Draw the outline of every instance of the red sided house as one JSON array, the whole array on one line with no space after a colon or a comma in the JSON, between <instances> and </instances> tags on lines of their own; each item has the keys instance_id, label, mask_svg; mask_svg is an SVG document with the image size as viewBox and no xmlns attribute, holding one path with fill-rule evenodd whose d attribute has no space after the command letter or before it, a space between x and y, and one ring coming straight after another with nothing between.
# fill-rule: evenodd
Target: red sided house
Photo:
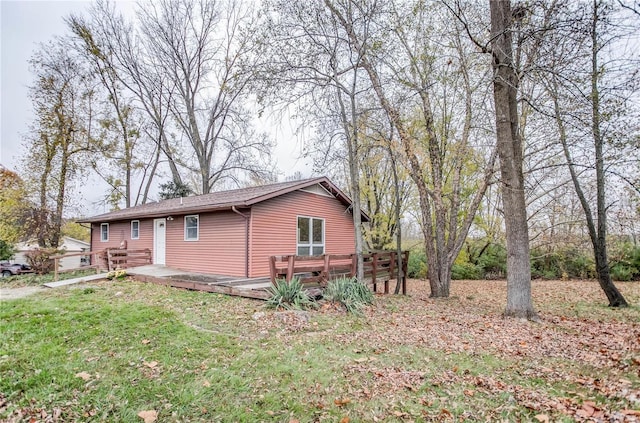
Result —
<instances>
[{"instance_id":1,"label":"red sided house","mask_svg":"<svg viewBox=\"0 0 640 423\"><path fill-rule=\"evenodd\" d=\"M120 247L125 240L129 250L150 249L154 264L195 272L244 277L261 277L270 275L269 257L273 255L293 255L350 254L355 251L355 242L351 200L326 177L293 181L159 201L96 216L82 221L91 224L91 251ZM368 216L363 213L362 221L369 221Z\"/></svg>"}]
</instances>

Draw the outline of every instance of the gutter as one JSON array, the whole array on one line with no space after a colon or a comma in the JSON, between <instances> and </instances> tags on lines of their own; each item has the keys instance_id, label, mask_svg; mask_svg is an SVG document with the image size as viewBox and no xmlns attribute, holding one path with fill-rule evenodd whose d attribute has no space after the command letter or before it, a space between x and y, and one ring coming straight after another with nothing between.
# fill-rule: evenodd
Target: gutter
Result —
<instances>
[{"instance_id":1,"label":"gutter","mask_svg":"<svg viewBox=\"0 0 640 423\"><path fill-rule=\"evenodd\" d=\"M241 216L245 219L245 277L248 278L249 276L249 221L250 217L244 214L237 210L235 206L232 206L231 209L233 212Z\"/></svg>"}]
</instances>

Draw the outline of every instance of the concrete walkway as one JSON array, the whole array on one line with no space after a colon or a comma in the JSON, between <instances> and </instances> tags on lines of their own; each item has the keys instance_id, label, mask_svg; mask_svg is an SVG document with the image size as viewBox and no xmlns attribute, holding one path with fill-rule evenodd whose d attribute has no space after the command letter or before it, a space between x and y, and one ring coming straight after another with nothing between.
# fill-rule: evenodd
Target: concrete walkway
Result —
<instances>
[{"instance_id":1,"label":"concrete walkway","mask_svg":"<svg viewBox=\"0 0 640 423\"><path fill-rule=\"evenodd\" d=\"M63 286L71 285L84 282L99 280L106 279L106 273L100 273L98 274L90 275L81 277L63 280L61 281L46 283L42 285L49 288L55 288Z\"/></svg>"},{"instance_id":2,"label":"concrete walkway","mask_svg":"<svg viewBox=\"0 0 640 423\"><path fill-rule=\"evenodd\" d=\"M45 283L41 286L29 286L17 288L0 288L0 301L17 299L26 297L36 293L46 291L46 288L54 288L92 281L105 279L106 273L97 274L91 275L54 282Z\"/></svg>"}]
</instances>

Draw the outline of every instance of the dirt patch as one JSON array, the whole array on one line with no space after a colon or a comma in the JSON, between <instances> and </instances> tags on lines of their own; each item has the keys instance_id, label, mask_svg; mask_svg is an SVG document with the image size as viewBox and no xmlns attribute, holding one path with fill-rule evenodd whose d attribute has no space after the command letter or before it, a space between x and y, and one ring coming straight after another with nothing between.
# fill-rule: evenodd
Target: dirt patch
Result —
<instances>
[{"instance_id":1,"label":"dirt patch","mask_svg":"<svg viewBox=\"0 0 640 423\"><path fill-rule=\"evenodd\" d=\"M11 288L4 288L0 289L0 299L1 301L17 299L23 298L34 294L40 292L47 290L39 286L27 286L29 287Z\"/></svg>"}]
</instances>

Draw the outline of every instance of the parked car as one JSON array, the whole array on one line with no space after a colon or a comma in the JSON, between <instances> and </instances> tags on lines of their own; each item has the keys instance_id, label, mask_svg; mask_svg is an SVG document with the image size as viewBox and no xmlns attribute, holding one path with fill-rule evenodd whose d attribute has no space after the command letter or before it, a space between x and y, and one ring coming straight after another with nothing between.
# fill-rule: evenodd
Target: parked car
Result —
<instances>
[{"instance_id":1,"label":"parked car","mask_svg":"<svg viewBox=\"0 0 640 423\"><path fill-rule=\"evenodd\" d=\"M6 277L18 275L26 273L32 273L33 271L30 266L24 264L20 264L16 263L12 264L7 262L2 262L4 263L0 263L0 277Z\"/></svg>"}]
</instances>

